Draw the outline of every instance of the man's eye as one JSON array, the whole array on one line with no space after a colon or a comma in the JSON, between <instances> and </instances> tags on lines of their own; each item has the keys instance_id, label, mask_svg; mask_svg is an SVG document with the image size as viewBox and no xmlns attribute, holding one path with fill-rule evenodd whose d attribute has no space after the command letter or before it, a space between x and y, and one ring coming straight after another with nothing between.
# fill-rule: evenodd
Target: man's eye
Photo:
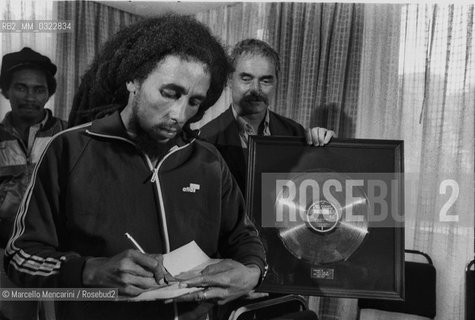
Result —
<instances>
[{"instance_id":1,"label":"man's eye","mask_svg":"<svg viewBox=\"0 0 475 320\"><path fill-rule=\"evenodd\" d=\"M191 99L189 103L190 106L195 107L199 107L201 105L202 101L201 99Z\"/></svg>"},{"instance_id":2,"label":"man's eye","mask_svg":"<svg viewBox=\"0 0 475 320\"><path fill-rule=\"evenodd\" d=\"M271 79L263 79L261 82L265 85L271 85L273 84L273 80Z\"/></svg>"},{"instance_id":3,"label":"man's eye","mask_svg":"<svg viewBox=\"0 0 475 320\"><path fill-rule=\"evenodd\" d=\"M44 87L35 89L36 94L42 94L46 93L46 88L42 88Z\"/></svg>"},{"instance_id":4,"label":"man's eye","mask_svg":"<svg viewBox=\"0 0 475 320\"><path fill-rule=\"evenodd\" d=\"M175 99L180 98L175 90L165 88L160 90L161 95L166 98Z\"/></svg>"},{"instance_id":5,"label":"man's eye","mask_svg":"<svg viewBox=\"0 0 475 320\"><path fill-rule=\"evenodd\" d=\"M23 92L27 91L26 90L26 88L24 86L18 85L14 87L16 91Z\"/></svg>"},{"instance_id":6,"label":"man's eye","mask_svg":"<svg viewBox=\"0 0 475 320\"><path fill-rule=\"evenodd\" d=\"M253 79L249 76L243 76L241 79L246 82L250 81Z\"/></svg>"}]
</instances>

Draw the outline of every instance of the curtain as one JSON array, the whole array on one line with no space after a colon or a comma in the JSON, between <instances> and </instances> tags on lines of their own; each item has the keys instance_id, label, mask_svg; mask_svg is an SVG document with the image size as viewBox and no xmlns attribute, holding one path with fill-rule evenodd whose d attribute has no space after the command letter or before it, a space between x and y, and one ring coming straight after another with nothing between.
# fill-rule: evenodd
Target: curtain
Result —
<instances>
[{"instance_id":1,"label":"curtain","mask_svg":"<svg viewBox=\"0 0 475 320\"><path fill-rule=\"evenodd\" d=\"M282 74L278 86L275 110L279 113L293 119L307 127L317 126L331 128L341 137L354 137L355 118L357 107L360 61L362 45L363 13L363 4L315 3L273 3L271 7L270 15L269 42L280 53Z\"/></svg>"},{"instance_id":2,"label":"curtain","mask_svg":"<svg viewBox=\"0 0 475 320\"><path fill-rule=\"evenodd\" d=\"M400 19L400 29L395 18L380 24L380 12L384 9L369 4L365 17L365 24L375 26L364 30L365 44L363 51L363 63L360 86L360 100L358 114L357 137L370 138L403 139L405 144L406 196L406 248L424 251L432 257L437 271L437 319L464 319L464 266L473 257L474 243L474 205L473 201L474 153L475 66L473 45L474 21L474 5L441 5L415 4L402 6L398 15L395 8L384 8L395 11L393 17ZM398 37L400 41L399 50L396 50Z\"/></svg>"},{"instance_id":3,"label":"curtain","mask_svg":"<svg viewBox=\"0 0 475 320\"><path fill-rule=\"evenodd\" d=\"M281 59L281 76L278 84L275 111L296 121L307 127L319 126L333 129L339 137L354 137L358 95L360 64L362 50L364 6L360 4L314 3L273 3L270 10L269 43L279 52ZM309 297L309 308L317 312L319 319L353 319L357 313L356 300L350 299Z\"/></svg>"},{"instance_id":4,"label":"curtain","mask_svg":"<svg viewBox=\"0 0 475 320\"><path fill-rule=\"evenodd\" d=\"M140 17L104 5L89 1L59 1L57 4L57 15L58 19L69 20L73 22L74 30L70 33L58 34L56 53L58 66L61 70L60 75L57 79L63 90L56 93L55 106L55 112L64 119L67 119L72 106L74 94L79 85L82 76L85 72L103 43L112 35L124 27L138 21Z\"/></svg>"},{"instance_id":5,"label":"curtain","mask_svg":"<svg viewBox=\"0 0 475 320\"><path fill-rule=\"evenodd\" d=\"M211 31L220 38L229 51L238 41L248 38L256 38L266 41L279 52L281 60L281 71L276 92L275 103L271 108L278 113L293 119L305 126L320 126L334 129L341 137L345 136L350 137L354 135L354 121L358 97L359 65L362 43L363 5L359 4L288 3L239 3L197 14L196 18L210 27ZM208 111L199 126L214 118L226 109L231 102L228 89L219 102Z\"/></svg>"},{"instance_id":6,"label":"curtain","mask_svg":"<svg viewBox=\"0 0 475 320\"><path fill-rule=\"evenodd\" d=\"M195 18L209 27L211 31L221 42L226 49L228 53L231 53L232 47L241 40L248 38L255 38L266 41L267 37L269 13L270 8L269 4L253 2L245 2L236 4L223 6L218 8L196 14ZM208 110L203 117L194 127L200 127L216 117L227 109L231 103L231 93L227 86L222 95L215 105Z\"/></svg>"},{"instance_id":7,"label":"curtain","mask_svg":"<svg viewBox=\"0 0 475 320\"><path fill-rule=\"evenodd\" d=\"M363 43L363 24L364 4L294 3L239 3L197 14L196 18L210 27L211 31L220 38L229 50L240 40L251 37L266 41L279 52L281 60L281 71L276 92L275 103L271 109L300 123L305 127L321 126L335 130L340 137L353 137L355 133L361 55ZM318 313L320 319L349 319L356 314L356 299L318 298L311 297L309 301L309 307ZM198 127L217 116L229 106L231 100L228 89L219 102L208 111Z\"/></svg>"},{"instance_id":8,"label":"curtain","mask_svg":"<svg viewBox=\"0 0 475 320\"><path fill-rule=\"evenodd\" d=\"M56 33L42 33L23 30L22 32L0 32L0 53L2 57L8 53L18 51L25 47L29 47L38 52L49 57L56 65L55 52L54 50L56 37ZM38 1L26 0L0 0L1 9L0 7L1 20L17 20L16 27L18 30L20 21L25 22L36 20L51 20L53 16L53 0ZM10 102L2 96L0 99L0 119L3 119L5 115L10 109ZM54 104L55 96L54 94L45 106L51 109ZM58 91L61 90L61 84L58 82Z\"/></svg>"}]
</instances>

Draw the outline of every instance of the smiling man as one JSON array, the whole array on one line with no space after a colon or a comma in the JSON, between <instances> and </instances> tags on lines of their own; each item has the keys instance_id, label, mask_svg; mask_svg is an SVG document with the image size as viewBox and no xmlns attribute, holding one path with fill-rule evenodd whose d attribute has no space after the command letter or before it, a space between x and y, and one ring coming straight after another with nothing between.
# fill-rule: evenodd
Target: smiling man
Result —
<instances>
[{"instance_id":1,"label":"smiling man","mask_svg":"<svg viewBox=\"0 0 475 320\"><path fill-rule=\"evenodd\" d=\"M34 183L30 185L23 205L17 216L15 229L6 249L9 275L16 283L29 287L118 288L120 296L131 297L163 285L166 272L162 264L162 254L194 241L209 257L225 259L207 268L197 277L181 283L180 286L196 286L205 289L179 298L174 303L152 302L98 302L57 301L57 319L206 319L213 302L224 303L247 293L258 284L265 271L264 250L255 228L245 213L243 198L223 159L211 144L194 139L189 126L190 120L199 118L219 97L224 87L230 66L223 48L204 26L191 18L170 15L144 20L121 31L108 42L84 77L75 102L84 106L81 98L96 91L98 99L104 99L103 91L115 93L105 104L118 102L117 110L110 115L70 129L56 136L48 146L34 173ZM131 233L146 253L135 250L124 233ZM188 187L194 185L192 193Z\"/></svg>"},{"instance_id":2,"label":"smiling man","mask_svg":"<svg viewBox=\"0 0 475 320\"><path fill-rule=\"evenodd\" d=\"M200 137L216 146L224 158L244 194L246 190L248 137L252 135L275 136L295 136L306 137L307 143L316 146L322 146L328 143L335 134L332 130L317 127L306 129L293 120L282 116L268 109L272 103L277 85L280 68L280 61L278 53L265 42L257 39L246 39L237 43L233 49L231 55L233 70L228 82L232 96L232 104L226 111L201 128Z\"/></svg>"},{"instance_id":3,"label":"smiling man","mask_svg":"<svg viewBox=\"0 0 475 320\"><path fill-rule=\"evenodd\" d=\"M275 65L269 57L250 52L234 58L235 65L235 69L229 81L232 94L233 105L240 117L246 117L250 123L251 127L259 130L259 126L266 115L268 106L273 95L277 81L277 73Z\"/></svg>"},{"instance_id":4,"label":"smiling man","mask_svg":"<svg viewBox=\"0 0 475 320\"><path fill-rule=\"evenodd\" d=\"M2 58L0 81L0 87L5 98L9 100L11 109L0 124L0 257L3 262L4 249L12 230L15 217L24 193L32 175L33 169L46 145L52 136L66 127L65 122L53 116L50 110L45 109L45 105L56 89L56 82L54 77L57 68L50 59L29 48L24 48L20 51L7 54ZM37 319L37 304L33 301L0 301L0 318L5 317L9 319ZM7 278L2 266L0 270L0 283L2 287L15 287Z\"/></svg>"}]
</instances>

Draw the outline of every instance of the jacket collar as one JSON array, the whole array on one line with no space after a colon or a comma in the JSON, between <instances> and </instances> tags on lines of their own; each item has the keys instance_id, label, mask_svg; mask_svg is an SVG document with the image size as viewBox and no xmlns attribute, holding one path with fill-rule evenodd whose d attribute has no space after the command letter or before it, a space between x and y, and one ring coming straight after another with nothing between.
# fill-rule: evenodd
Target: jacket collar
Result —
<instances>
[{"instance_id":1,"label":"jacket collar","mask_svg":"<svg viewBox=\"0 0 475 320\"><path fill-rule=\"evenodd\" d=\"M220 117L219 115L219 121L218 125L219 129L217 135L217 139L216 144L226 145L237 146L241 147L241 143L239 133L239 129L234 117L232 107L231 105Z\"/></svg>"},{"instance_id":2,"label":"jacket collar","mask_svg":"<svg viewBox=\"0 0 475 320\"><path fill-rule=\"evenodd\" d=\"M120 117L120 113L117 111L110 115L93 121L91 125L90 131L93 133L112 136L121 137L126 139L130 139L126 132L125 127Z\"/></svg>"}]
</instances>

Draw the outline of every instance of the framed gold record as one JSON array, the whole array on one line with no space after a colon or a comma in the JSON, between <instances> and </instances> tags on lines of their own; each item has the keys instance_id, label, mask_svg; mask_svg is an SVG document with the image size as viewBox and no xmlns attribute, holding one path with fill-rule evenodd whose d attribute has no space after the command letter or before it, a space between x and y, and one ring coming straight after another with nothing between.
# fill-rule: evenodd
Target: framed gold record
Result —
<instances>
[{"instance_id":1,"label":"framed gold record","mask_svg":"<svg viewBox=\"0 0 475 320\"><path fill-rule=\"evenodd\" d=\"M303 138L250 136L248 166L247 210L258 228L266 248L269 271L259 290L265 292L294 293L307 295L402 300L404 295L403 285L404 281L404 235L403 142L392 140L335 139L324 147L308 146Z\"/></svg>"}]
</instances>

